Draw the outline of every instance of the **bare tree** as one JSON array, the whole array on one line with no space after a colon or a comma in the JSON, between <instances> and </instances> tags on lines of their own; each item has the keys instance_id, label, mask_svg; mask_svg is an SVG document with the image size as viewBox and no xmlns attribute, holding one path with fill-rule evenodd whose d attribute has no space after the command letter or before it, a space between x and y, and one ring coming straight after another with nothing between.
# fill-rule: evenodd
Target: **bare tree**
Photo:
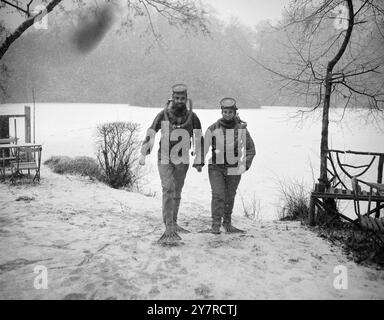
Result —
<instances>
[{"instance_id":1,"label":"bare tree","mask_svg":"<svg viewBox=\"0 0 384 320\"><path fill-rule=\"evenodd\" d=\"M331 106L344 106L344 113L347 107L366 107L367 111L376 115L384 113L384 86L381 75L384 70L383 42L384 38L384 3L380 0L292 0L286 11L284 19L280 26L274 27L274 31L284 35L284 40L279 44L282 49L279 59L280 70L258 58L250 57L263 68L267 70L282 82L281 89L292 91L295 96L304 96L304 103L308 108L305 112L312 111L322 107L322 123L320 153L320 172L319 183L323 186L329 186L327 175L327 162L329 111Z\"/></svg>"},{"instance_id":2,"label":"bare tree","mask_svg":"<svg viewBox=\"0 0 384 320\"><path fill-rule=\"evenodd\" d=\"M319 57L308 56L306 60L302 54L301 56L306 65L301 71L309 71L311 74L306 84L316 83L319 91L319 98L314 108L323 105L323 109L320 154L320 184L328 186L327 171L328 132L329 118L329 111L331 104L331 94L340 95L346 100L344 109L352 102L361 103L374 110L383 110L384 104L384 86L371 86L365 81L370 74L379 72L383 70L383 60L376 52L372 52L367 56L361 57L368 49L360 42L362 39L352 37L352 33L362 33L372 41L372 36L368 34L365 26L368 22L368 30L372 32L376 26L378 34L382 27L378 24L383 18L383 12L378 5L379 1L358 1L354 0L332 1L327 0L323 3L315 14L307 15L304 19L312 19L312 37L322 20L326 20L327 14L338 6L345 5L347 16L338 19L344 19L341 24L341 31L332 39L331 48L326 47ZM325 72L316 70L315 63L321 58L327 58ZM373 19L373 24L366 19ZM336 67L340 61L340 66Z\"/></svg>"},{"instance_id":3,"label":"bare tree","mask_svg":"<svg viewBox=\"0 0 384 320\"><path fill-rule=\"evenodd\" d=\"M140 178L140 172L137 171L137 164L139 152L141 144L138 135L140 127L138 123L124 122L103 123L97 127L96 139L97 151L97 158L106 178L106 182L113 188L127 187L130 188L136 184Z\"/></svg>"}]
</instances>

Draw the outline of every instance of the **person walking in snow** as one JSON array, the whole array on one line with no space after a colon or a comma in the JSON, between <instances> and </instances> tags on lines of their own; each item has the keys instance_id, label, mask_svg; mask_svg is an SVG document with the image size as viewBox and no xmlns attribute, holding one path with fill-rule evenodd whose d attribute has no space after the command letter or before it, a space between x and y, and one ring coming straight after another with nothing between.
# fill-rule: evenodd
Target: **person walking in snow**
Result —
<instances>
[{"instance_id":1,"label":"person walking in snow","mask_svg":"<svg viewBox=\"0 0 384 320\"><path fill-rule=\"evenodd\" d=\"M201 231L220 234L220 227L223 226L226 232L231 233L239 233L244 231L237 228L232 225L232 214L236 192L241 179L241 174L248 170L251 166L254 157L256 153L254 143L247 128L247 124L239 118L235 99L231 98L223 98L220 103L222 117L210 126L205 133L205 140L204 153L207 154L210 146L212 150L212 156L209 162L208 169L209 177L212 193L211 205L212 225L210 229Z\"/></svg>"},{"instance_id":2,"label":"person walking in snow","mask_svg":"<svg viewBox=\"0 0 384 320\"><path fill-rule=\"evenodd\" d=\"M160 175L162 188L162 207L163 221L165 225L165 231L159 240L159 243L166 244L174 244L182 238L177 233L190 232L177 224L178 213L181 199L181 193L189 166L189 152L194 144L196 147L193 166L200 173L204 164L204 155L202 151L203 139L201 132L201 123L198 117L192 110L192 100L188 99L187 88L184 84L177 84L172 87L172 98L168 100L167 104L163 110L157 114L152 124L147 131L145 140L143 141L139 163L145 165L145 157L150 154L153 147L155 134L161 129L161 136L158 154L158 170Z\"/></svg>"}]
</instances>

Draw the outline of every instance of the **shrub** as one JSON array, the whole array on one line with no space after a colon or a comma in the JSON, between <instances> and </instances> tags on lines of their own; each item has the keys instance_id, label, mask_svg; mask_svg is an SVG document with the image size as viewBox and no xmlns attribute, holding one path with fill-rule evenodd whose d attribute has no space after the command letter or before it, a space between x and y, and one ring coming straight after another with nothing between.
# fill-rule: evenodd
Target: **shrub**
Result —
<instances>
[{"instance_id":1,"label":"shrub","mask_svg":"<svg viewBox=\"0 0 384 320\"><path fill-rule=\"evenodd\" d=\"M111 123L105 123L98 126L96 134L97 158L106 180L105 182L113 188L120 188L125 187L130 189L138 183L140 176L140 169L137 168L137 163L139 155L139 151L141 144L138 135L140 127L139 124L130 122L113 122Z\"/></svg>"},{"instance_id":2,"label":"shrub","mask_svg":"<svg viewBox=\"0 0 384 320\"><path fill-rule=\"evenodd\" d=\"M74 158L71 163L72 169L75 173L82 174L80 175L91 177L101 181L105 179L104 177L100 166L96 160L90 157L83 156L79 156Z\"/></svg>"},{"instance_id":3,"label":"shrub","mask_svg":"<svg viewBox=\"0 0 384 320\"><path fill-rule=\"evenodd\" d=\"M53 172L61 174L69 174L85 176L102 181L104 180L103 174L101 169L99 165L96 160L90 157L83 156L77 157L73 159L67 156L53 156L44 162Z\"/></svg>"},{"instance_id":4,"label":"shrub","mask_svg":"<svg viewBox=\"0 0 384 320\"><path fill-rule=\"evenodd\" d=\"M45 161L44 164L47 165L50 169L56 173L63 174L67 172L68 170L69 163L71 160L71 158L67 156L52 156L52 157Z\"/></svg>"},{"instance_id":5,"label":"shrub","mask_svg":"<svg viewBox=\"0 0 384 320\"><path fill-rule=\"evenodd\" d=\"M289 184L280 181L279 184L280 188L279 189L280 197L282 204L280 205L279 220L295 220L306 221L308 217L309 211L309 201L310 197L309 192L303 184L298 182L294 182Z\"/></svg>"},{"instance_id":6,"label":"shrub","mask_svg":"<svg viewBox=\"0 0 384 320\"><path fill-rule=\"evenodd\" d=\"M242 194L240 196L242 203L244 215L247 218L253 220L262 220L260 202L256 197L254 193L252 197L247 203L245 200Z\"/></svg>"}]
</instances>

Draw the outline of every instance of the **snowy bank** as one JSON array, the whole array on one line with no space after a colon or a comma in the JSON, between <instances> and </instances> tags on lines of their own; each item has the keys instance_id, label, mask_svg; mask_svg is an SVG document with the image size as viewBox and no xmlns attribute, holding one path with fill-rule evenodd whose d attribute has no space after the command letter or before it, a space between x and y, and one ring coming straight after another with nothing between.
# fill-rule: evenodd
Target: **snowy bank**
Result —
<instances>
[{"instance_id":1,"label":"snowy bank","mask_svg":"<svg viewBox=\"0 0 384 320\"><path fill-rule=\"evenodd\" d=\"M180 214L180 225L190 230L190 234L182 234L183 245L175 247L161 247L156 242L163 232L161 213L161 196L151 198L135 193L112 189L105 185L81 177L56 175L43 166L41 183L36 185L0 183L0 299L347 299L382 299L384 295L384 271L357 265L343 254L341 249L320 238L298 222L264 221L253 221L236 214L234 224L248 232L243 235L230 235L223 233L218 235L196 233L210 224L210 210L195 202L184 201ZM346 266L348 289L335 289L335 266ZM34 272L36 266L47 267L48 279L48 289L35 289L36 279L40 274Z\"/></svg>"}]
</instances>

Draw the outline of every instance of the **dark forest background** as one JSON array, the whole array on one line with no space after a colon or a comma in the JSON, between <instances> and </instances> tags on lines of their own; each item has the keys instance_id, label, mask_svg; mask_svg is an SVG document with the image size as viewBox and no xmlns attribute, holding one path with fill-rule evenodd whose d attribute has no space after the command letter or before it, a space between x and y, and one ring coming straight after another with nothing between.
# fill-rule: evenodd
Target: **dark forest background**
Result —
<instances>
[{"instance_id":1,"label":"dark forest background","mask_svg":"<svg viewBox=\"0 0 384 320\"><path fill-rule=\"evenodd\" d=\"M95 49L87 53L82 53L77 50L72 41L77 27L76 19L58 14L51 14L48 30L38 30L32 27L15 42L4 57L3 61L8 69L8 76L2 75L1 103L20 103L32 101L32 88L37 102L106 103L118 103L151 107L158 107L163 105L170 95L170 87L176 83L186 83L195 108L216 108L221 97L234 96L242 108L256 108L262 105L306 105L305 98L298 94L292 94L292 90L286 92L280 79L255 62L254 58L275 70L283 70L287 74L291 68L294 73L295 65L290 63L290 54L287 49L288 42L286 33L278 30L267 22L262 22L253 28L242 25L236 20L225 23L211 16L209 27L210 31L209 37L200 33L188 32L170 25L164 20L158 19L153 22L161 38L156 40L148 25L148 20L141 17L136 18L133 27L126 28L116 27L108 31L104 38ZM383 82L383 76L378 73L376 81ZM329 25L329 32L336 32L333 27ZM281 24L285 23L283 14Z\"/></svg>"}]
</instances>

